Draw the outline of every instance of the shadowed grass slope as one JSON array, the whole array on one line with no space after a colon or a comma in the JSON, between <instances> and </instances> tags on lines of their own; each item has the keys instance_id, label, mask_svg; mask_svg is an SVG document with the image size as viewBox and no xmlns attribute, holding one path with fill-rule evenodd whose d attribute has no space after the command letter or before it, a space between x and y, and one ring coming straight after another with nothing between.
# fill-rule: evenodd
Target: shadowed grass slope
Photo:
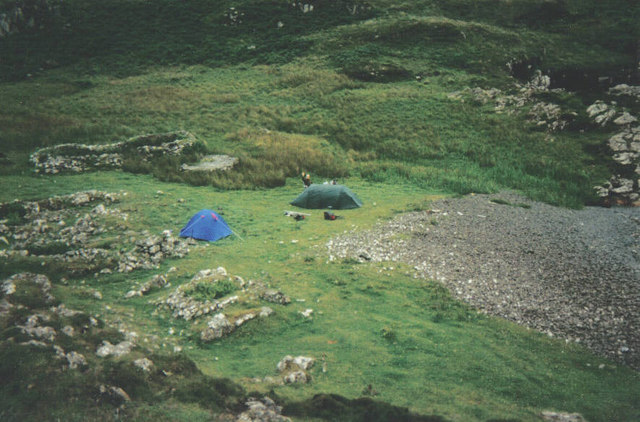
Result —
<instances>
[{"instance_id":1,"label":"shadowed grass slope","mask_svg":"<svg viewBox=\"0 0 640 422\"><path fill-rule=\"evenodd\" d=\"M209 188L159 182L150 177L117 172L103 172L81 175L13 179L24 196L34 198L47 194L72 192L79 186L114 191L122 188L129 193L117 207L137 217L129 221L130 229L159 233L163 229L178 230L198 208L215 208L244 240L231 237L210 245L197 245L185 259L167 261L157 270L70 279L63 283L53 269L33 261L33 270L51 272L57 297L70 308L85 310L121 327L158 336L157 348L167 351L178 344L207 376L232 378L248 391L273 394L303 421L321 397L302 404L318 393L338 394L346 399L331 398L332 408L359 397L371 398L424 415L442 415L446 420L468 421L497 419L537 420L537 414L544 409L581 412L588 420L633 420L640 412L634 402L640 383L636 372L594 356L578 346L557 341L506 322L480 315L453 299L445 289L435 283L413 279L412 270L396 264L360 264L353 261L327 261L323 246L331 237L346 230L362 230L401 211L428 208L429 193L405 184L371 183L351 178L348 183L367 205L360 209L339 212L345 218L327 223L318 212L299 223L281 214L300 189L297 179L290 179L286 186L267 191L216 191ZM178 267L171 279L174 288L190 279L198 270L223 266L232 274L268 283L293 298L289 306L272 305L276 315L244 325L225 340L204 344L189 322L173 319L168 312L158 311L153 302L167 294L165 289L135 300L123 297L133 286L173 266ZM287 354L314 356L318 361L311 371L312 384L295 387L255 383L253 377L278 376L274 365ZM147 401L130 411L152 414L154 406L177 406L185 416L191 411L176 402L163 404ZM102 301L81 293L92 288L102 292ZM310 320L298 313L308 308L315 310ZM232 315L243 309L233 305L224 311ZM121 240L113 247L128 247ZM249 305L258 308L264 304L258 301ZM11 274L11 268L2 268L3 274Z\"/></svg>"}]
</instances>

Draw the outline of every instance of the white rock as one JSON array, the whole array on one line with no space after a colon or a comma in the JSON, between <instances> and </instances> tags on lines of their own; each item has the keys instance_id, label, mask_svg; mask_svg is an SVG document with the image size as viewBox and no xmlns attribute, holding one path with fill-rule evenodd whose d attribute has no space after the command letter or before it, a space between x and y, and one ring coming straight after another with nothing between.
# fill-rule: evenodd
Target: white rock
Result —
<instances>
[{"instance_id":1,"label":"white rock","mask_svg":"<svg viewBox=\"0 0 640 422\"><path fill-rule=\"evenodd\" d=\"M315 363L315 359L310 357L301 356L293 357L290 355L286 355L277 365L277 369L280 373L290 369L297 369L306 370L312 367Z\"/></svg>"},{"instance_id":2,"label":"white rock","mask_svg":"<svg viewBox=\"0 0 640 422\"><path fill-rule=\"evenodd\" d=\"M135 366L141 369L146 372L150 372L150 371L154 364L151 360L145 357L145 358L138 359L133 362Z\"/></svg>"},{"instance_id":3,"label":"white rock","mask_svg":"<svg viewBox=\"0 0 640 422\"><path fill-rule=\"evenodd\" d=\"M628 112L624 112L620 117L616 118L613 122L618 125L625 125L633 123L637 121L637 118L631 115Z\"/></svg>"},{"instance_id":4,"label":"white rock","mask_svg":"<svg viewBox=\"0 0 640 422\"><path fill-rule=\"evenodd\" d=\"M127 341L123 341L116 345L111 344L110 341L103 341L103 345L99 347L96 353L99 357L104 357L112 355L118 357L130 353L133 346L132 342Z\"/></svg>"},{"instance_id":5,"label":"white rock","mask_svg":"<svg viewBox=\"0 0 640 422\"><path fill-rule=\"evenodd\" d=\"M290 373L283 377L283 381L287 384L302 383L308 383L310 379L307 374L303 371L295 371Z\"/></svg>"},{"instance_id":6,"label":"white rock","mask_svg":"<svg viewBox=\"0 0 640 422\"><path fill-rule=\"evenodd\" d=\"M69 365L70 370L71 369L75 369L81 366L83 366L87 365L86 359L85 359L84 355L81 354L74 351L69 352L65 355Z\"/></svg>"},{"instance_id":7,"label":"white rock","mask_svg":"<svg viewBox=\"0 0 640 422\"><path fill-rule=\"evenodd\" d=\"M259 316L262 318L270 316L274 312L272 308L268 307L262 307Z\"/></svg>"},{"instance_id":8,"label":"white rock","mask_svg":"<svg viewBox=\"0 0 640 422\"><path fill-rule=\"evenodd\" d=\"M202 341L209 341L220 338L232 332L235 328L229 321L224 314L218 313L211 318L208 323L206 329L202 331L201 336Z\"/></svg>"}]
</instances>

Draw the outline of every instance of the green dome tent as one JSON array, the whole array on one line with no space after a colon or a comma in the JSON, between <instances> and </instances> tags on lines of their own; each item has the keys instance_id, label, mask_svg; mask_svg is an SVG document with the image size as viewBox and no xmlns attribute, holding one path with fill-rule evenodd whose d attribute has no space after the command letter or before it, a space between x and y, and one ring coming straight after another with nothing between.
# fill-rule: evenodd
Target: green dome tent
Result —
<instances>
[{"instance_id":1,"label":"green dome tent","mask_svg":"<svg viewBox=\"0 0 640 422\"><path fill-rule=\"evenodd\" d=\"M353 192L343 185L321 184L312 184L303 191L291 204L302 208L315 209L322 209L326 208L335 209L350 209L362 207L362 202Z\"/></svg>"}]
</instances>

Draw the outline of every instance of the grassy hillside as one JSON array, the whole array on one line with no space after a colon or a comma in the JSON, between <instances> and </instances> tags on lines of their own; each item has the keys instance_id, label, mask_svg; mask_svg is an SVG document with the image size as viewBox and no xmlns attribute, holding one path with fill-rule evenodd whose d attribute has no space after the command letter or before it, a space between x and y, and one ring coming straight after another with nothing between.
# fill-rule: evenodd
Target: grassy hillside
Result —
<instances>
[{"instance_id":1,"label":"grassy hillside","mask_svg":"<svg viewBox=\"0 0 640 422\"><path fill-rule=\"evenodd\" d=\"M89 358L89 370L61 370L55 354L17 345L21 335L3 321L0 341L2 386L0 419L39 420L58 417L64 420L111 420L119 403L96 398L99 384L121 386L133 399L115 415L133 420L209 420L220 413L236 412L250 395L270 394L296 420L371 420L372 411L382 420L434 420L538 420L541 410L580 412L588 421L631 421L640 418L638 373L593 355L581 348L479 313L456 301L437 283L413 278L413 270L400 264L362 264L350 261L329 261L324 245L337 233L368 228L403 211L428 209L430 200L440 196L512 189L554 205L579 207L595 201L592 187L610 177L612 164L603 146L610 130L597 127L586 118L586 107L605 95L596 78L604 76L626 83L637 66L640 7L632 0L572 0L314 1L312 13L289 1L97 1L67 0L40 25L0 38L0 202L38 199L90 189L127 193L115 207L130 215L120 230L99 235L94 244L111 250L132 248L128 232L158 234L167 228L176 232L200 208L220 210L239 236L196 247L185 258L165 260L158 269L109 274L71 273L69 268L35 257L0 258L1 280L23 270L47 274L59 301L105 322L86 340L70 340L68 346L93 354L103 339L123 340L118 328L139 333L145 339L131 358ZM126 292L175 266L172 288L187 282L201 269L224 266L229 273L275 286L294 299L289 306L274 306L275 316L245 325L226 338L209 344L200 341L197 329L204 323L176 320L153 304L169 293L162 289L142 298L124 299ZM36 149L65 143L104 144L143 134L188 130L211 152L239 156L240 162L231 172L197 175L180 172L178 160L167 158L144 164L132 159L124 170L58 175L36 175L28 159ZM570 120L565 130L549 132L529 118L530 103L496 112L495 103L450 94L478 87L516 95L537 69L552 76L553 83L579 91L535 93L535 99L559 104ZM301 223L281 215L300 190L299 171L310 171L317 182L336 177L356 191L366 204L360 210L339 212L345 218L327 223L317 211ZM276 375L275 364L288 353L318 358L311 385L273 386L253 379ZM318 393L337 394L349 400L366 396L364 410L347 417L339 399L312 398ZM152 354L159 371L140 375L130 362ZM54 318L59 327L81 323ZM637 112L638 104L621 102L620 106ZM9 250L15 239L7 238L0 251ZM307 308L315 310L310 320L299 314ZM1 1L0 10L10 10L15 3ZM242 311L239 303L228 310L233 314ZM330 403L324 414L317 403Z\"/></svg>"},{"instance_id":2,"label":"grassy hillside","mask_svg":"<svg viewBox=\"0 0 640 422\"><path fill-rule=\"evenodd\" d=\"M567 84L589 83L599 76L623 77L635 68L638 8L628 2L470 1L391 3L316 2L314 12L306 13L286 2L135 2L64 2L59 16L39 31L28 30L6 37L0 48L4 80L23 80L3 84L2 144L22 161L35 147L67 142L102 143L140 134L183 129L189 130L216 152L234 153L244 158L242 170L221 180L189 180L226 188L280 185L304 166L295 158L296 150L312 146L318 155L306 168L323 176L359 175L369 180L402 180L421 186L463 193L513 188L552 203L575 206L592 201L592 186L610 175L598 146L604 137L586 122L585 109L593 101L592 91L551 100L562 103L564 114L579 114L567 131L554 135L553 142L531 123L525 122L526 108L513 116L497 115L490 107L452 101L446 95L465 87L497 87L513 92L512 72L527 79L536 69L566 77L556 79ZM287 139L278 164L255 144L281 138ZM161 177L179 180L167 167L156 171ZM278 134L259 135L265 129Z\"/></svg>"}]
</instances>

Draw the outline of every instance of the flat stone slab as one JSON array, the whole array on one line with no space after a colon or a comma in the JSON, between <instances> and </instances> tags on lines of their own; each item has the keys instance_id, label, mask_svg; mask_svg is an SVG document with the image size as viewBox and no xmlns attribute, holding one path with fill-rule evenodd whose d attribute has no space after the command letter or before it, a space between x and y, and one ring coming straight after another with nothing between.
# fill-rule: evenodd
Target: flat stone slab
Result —
<instances>
[{"instance_id":1,"label":"flat stone slab","mask_svg":"<svg viewBox=\"0 0 640 422\"><path fill-rule=\"evenodd\" d=\"M226 155L210 155L202 158L201 162L191 165L183 164L181 168L184 171L223 171L230 170L234 165L238 163L239 159L237 157L233 157Z\"/></svg>"}]
</instances>

